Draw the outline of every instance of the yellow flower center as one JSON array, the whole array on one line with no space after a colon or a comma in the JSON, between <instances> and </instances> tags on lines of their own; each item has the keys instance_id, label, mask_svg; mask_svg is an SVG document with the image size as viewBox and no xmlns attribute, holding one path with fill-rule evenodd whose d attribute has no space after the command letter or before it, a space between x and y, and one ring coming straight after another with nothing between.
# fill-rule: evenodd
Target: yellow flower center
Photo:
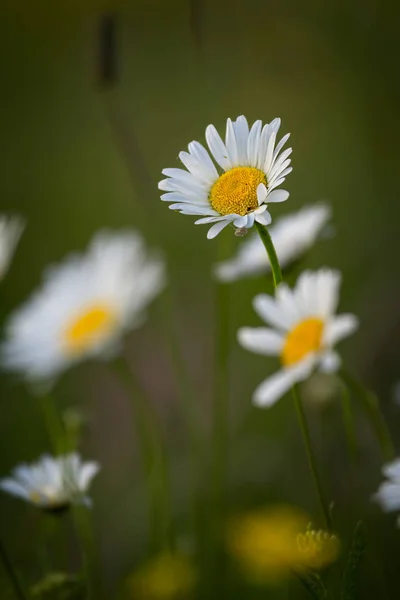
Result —
<instances>
[{"instance_id":1,"label":"yellow flower center","mask_svg":"<svg viewBox=\"0 0 400 600\"><path fill-rule=\"evenodd\" d=\"M93 305L71 321L64 334L64 339L67 350L72 353L78 353L87 349L93 344L103 337L104 337L114 329L116 322L116 315L113 309L107 305L100 304Z\"/></svg>"},{"instance_id":2,"label":"yellow flower center","mask_svg":"<svg viewBox=\"0 0 400 600\"><path fill-rule=\"evenodd\" d=\"M281 361L283 365L288 366L292 365L300 361L308 354L316 351L320 349L322 345L322 339L324 324L320 318L309 318L297 324L287 335L281 356Z\"/></svg>"},{"instance_id":3,"label":"yellow flower center","mask_svg":"<svg viewBox=\"0 0 400 600\"><path fill-rule=\"evenodd\" d=\"M253 167L234 167L219 177L212 187L209 198L210 203L213 208L222 215L228 215L234 213L243 216L254 210L258 207L257 192L257 188L260 183L267 185L266 175L260 170Z\"/></svg>"}]
</instances>

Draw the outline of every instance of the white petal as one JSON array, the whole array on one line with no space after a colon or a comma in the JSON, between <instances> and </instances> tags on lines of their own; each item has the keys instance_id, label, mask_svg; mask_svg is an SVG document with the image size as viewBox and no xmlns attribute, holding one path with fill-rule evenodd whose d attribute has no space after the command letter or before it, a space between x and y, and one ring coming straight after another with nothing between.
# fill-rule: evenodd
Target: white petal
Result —
<instances>
[{"instance_id":1,"label":"white petal","mask_svg":"<svg viewBox=\"0 0 400 600\"><path fill-rule=\"evenodd\" d=\"M191 155L198 160L198 162L202 164L207 170L211 178L218 178L218 173L213 162L212 161L207 151L201 143L194 141L189 144L188 148Z\"/></svg>"},{"instance_id":2,"label":"white petal","mask_svg":"<svg viewBox=\"0 0 400 600\"><path fill-rule=\"evenodd\" d=\"M269 172L271 168L274 148L276 139L276 133L272 132L269 138L267 148L266 156L263 168L263 171L268 175Z\"/></svg>"},{"instance_id":3,"label":"white petal","mask_svg":"<svg viewBox=\"0 0 400 600\"><path fill-rule=\"evenodd\" d=\"M201 218L195 221L195 224L204 224L218 222L225 219L225 217L217 216L210 216L212 217L207 217Z\"/></svg>"},{"instance_id":4,"label":"white petal","mask_svg":"<svg viewBox=\"0 0 400 600\"><path fill-rule=\"evenodd\" d=\"M26 499L30 498L29 497L27 490L20 484L14 480L10 478L6 478L1 480L0 481L0 489L10 494Z\"/></svg>"},{"instance_id":5,"label":"white petal","mask_svg":"<svg viewBox=\"0 0 400 600\"><path fill-rule=\"evenodd\" d=\"M81 467L79 475L79 481L78 483L80 492L85 492L90 484L93 477L98 473L100 469L100 465L95 462L87 462Z\"/></svg>"},{"instance_id":6,"label":"white petal","mask_svg":"<svg viewBox=\"0 0 400 600\"><path fill-rule=\"evenodd\" d=\"M336 352L332 351L325 351L319 358L319 367L322 372L327 373L334 373L338 371L341 365L341 358Z\"/></svg>"},{"instance_id":7,"label":"white petal","mask_svg":"<svg viewBox=\"0 0 400 600\"><path fill-rule=\"evenodd\" d=\"M230 118L228 118L226 128L226 136L225 143L228 154L228 157L233 167L239 165L239 158L238 151L234 129L233 124Z\"/></svg>"},{"instance_id":8,"label":"white petal","mask_svg":"<svg viewBox=\"0 0 400 600\"><path fill-rule=\"evenodd\" d=\"M231 220L221 220L223 221L217 223L211 227L208 231L207 236L208 239L212 239L216 237L226 226L230 224Z\"/></svg>"},{"instance_id":9,"label":"white petal","mask_svg":"<svg viewBox=\"0 0 400 600\"><path fill-rule=\"evenodd\" d=\"M315 359L314 355L310 355L305 359L293 367L282 369L264 381L255 391L253 397L253 402L256 406L263 407L269 407L276 403L295 383L305 380L310 376L315 364Z\"/></svg>"},{"instance_id":10,"label":"white petal","mask_svg":"<svg viewBox=\"0 0 400 600\"><path fill-rule=\"evenodd\" d=\"M247 144L248 143L249 129L248 124L246 119L243 115L238 117L236 121L233 125L235 133L237 150L238 156L238 161L240 165L248 165Z\"/></svg>"},{"instance_id":11,"label":"white petal","mask_svg":"<svg viewBox=\"0 0 400 600\"><path fill-rule=\"evenodd\" d=\"M273 203L282 202L286 201L289 196L289 192L288 192L284 190L275 190L268 194L267 201L269 203Z\"/></svg>"},{"instance_id":12,"label":"white petal","mask_svg":"<svg viewBox=\"0 0 400 600\"><path fill-rule=\"evenodd\" d=\"M267 147L269 136L269 127L267 123L263 128L260 137L258 154L256 167L260 169L264 167L266 151L267 151Z\"/></svg>"},{"instance_id":13,"label":"white petal","mask_svg":"<svg viewBox=\"0 0 400 600\"><path fill-rule=\"evenodd\" d=\"M238 330L237 337L239 343L246 349L253 352L264 355L269 356L279 355L282 349L284 341L284 336L273 329L263 328L255 328L243 327Z\"/></svg>"},{"instance_id":14,"label":"white petal","mask_svg":"<svg viewBox=\"0 0 400 600\"><path fill-rule=\"evenodd\" d=\"M383 466L382 471L384 475L388 478L393 480L395 482L400 484L400 458L396 458L396 459L389 463Z\"/></svg>"},{"instance_id":15,"label":"white petal","mask_svg":"<svg viewBox=\"0 0 400 600\"><path fill-rule=\"evenodd\" d=\"M356 316L352 314L342 314L332 318L325 328L324 337L324 342L331 347L344 338L352 334L358 327L358 320Z\"/></svg>"},{"instance_id":16,"label":"white petal","mask_svg":"<svg viewBox=\"0 0 400 600\"><path fill-rule=\"evenodd\" d=\"M319 270L316 274L317 280L317 289L316 293L318 298L318 304L319 314L325 318L330 316L336 312L339 299L339 291L341 280L341 274L337 271L324 268Z\"/></svg>"},{"instance_id":17,"label":"white petal","mask_svg":"<svg viewBox=\"0 0 400 600\"><path fill-rule=\"evenodd\" d=\"M248 221L248 217L246 214L245 216L241 216L237 218L233 221L234 226L238 228L242 228L247 226Z\"/></svg>"},{"instance_id":18,"label":"white petal","mask_svg":"<svg viewBox=\"0 0 400 600\"><path fill-rule=\"evenodd\" d=\"M272 218L269 212L268 211L264 211L263 213L256 216L255 219L256 221L265 226L267 226L271 223L272 219Z\"/></svg>"},{"instance_id":19,"label":"white petal","mask_svg":"<svg viewBox=\"0 0 400 600\"><path fill-rule=\"evenodd\" d=\"M282 137L282 138L277 145L274 151L274 160L276 159L278 155L282 148L289 138L290 137L290 133L289 133Z\"/></svg>"},{"instance_id":20,"label":"white petal","mask_svg":"<svg viewBox=\"0 0 400 600\"><path fill-rule=\"evenodd\" d=\"M260 136L262 123L259 119L252 126L249 134L247 147L248 161L249 166L256 166L257 162L259 147Z\"/></svg>"},{"instance_id":21,"label":"white petal","mask_svg":"<svg viewBox=\"0 0 400 600\"><path fill-rule=\"evenodd\" d=\"M218 174L214 166L214 173L210 173L206 166L199 162L190 154L182 150L179 154L180 159L196 180L208 186L212 185L218 177Z\"/></svg>"},{"instance_id":22,"label":"white petal","mask_svg":"<svg viewBox=\"0 0 400 600\"><path fill-rule=\"evenodd\" d=\"M288 317L282 310L274 298L265 294L259 294L253 300L253 306L255 310L264 321L285 331L287 331L291 326L293 322L288 321Z\"/></svg>"},{"instance_id":23,"label":"white petal","mask_svg":"<svg viewBox=\"0 0 400 600\"><path fill-rule=\"evenodd\" d=\"M218 213L212 209L206 207L189 204L181 204L172 204L167 207L171 210L179 210L182 214L191 215L201 215L218 216Z\"/></svg>"},{"instance_id":24,"label":"white petal","mask_svg":"<svg viewBox=\"0 0 400 600\"><path fill-rule=\"evenodd\" d=\"M301 320L302 315L301 308L296 301L296 298L293 292L286 283L282 283L278 285L275 294L277 303L281 311L286 315L289 322L294 323Z\"/></svg>"},{"instance_id":25,"label":"white petal","mask_svg":"<svg viewBox=\"0 0 400 600\"><path fill-rule=\"evenodd\" d=\"M384 482L380 487L374 498L380 505L383 510L388 512L400 510L400 485L396 483L388 482Z\"/></svg>"},{"instance_id":26,"label":"white petal","mask_svg":"<svg viewBox=\"0 0 400 600\"><path fill-rule=\"evenodd\" d=\"M205 206L210 206L208 199L204 199L196 198L196 200L191 199L186 197L182 192L168 192L164 194L160 197L162 201L170 202L183 203L200 205Z\"/></svg>"},{"instance_id":27,"label":"white petal","mask_svg":"<svg viewBox=\"0 0 400 600\"><path fill-rule=\"evenodd\" d=\"M262 183L260 183L257 188L257 195L258 205L261 205L265 200L267 196L267 190L266 186Z\"/></svg>"},{"instance_id":28,"label":"white petal","mask_svg":"<svg viewBox=\"0 0 400 600\"><path fill-rule=\"evenodd\" d=\"M206 140L210 150L215 160L220 166L220 167L226 171L233 167L229 159L226 147L218 133L216 129L213 125L209 125L206 129Z\"/></svg>"}]
</instances>

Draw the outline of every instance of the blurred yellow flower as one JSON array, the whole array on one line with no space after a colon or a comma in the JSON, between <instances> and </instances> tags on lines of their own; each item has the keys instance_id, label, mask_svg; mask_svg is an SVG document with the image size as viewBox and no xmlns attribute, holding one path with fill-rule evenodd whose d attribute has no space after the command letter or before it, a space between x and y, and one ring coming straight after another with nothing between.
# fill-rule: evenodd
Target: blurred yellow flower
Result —
<instances>
[{"instance_id":1,"label":"blurred yellow flower","mask_svg":"<svg viewBox=\"0 0 400 600\"><path fill-rule=\"evenodd\" d=\"M298 569L320 568L336 560L339 548L338 539L332 534L322 531L314 531L310 529L308 516L297 508L286 506L262 508L236 518L229 524L227 540L228 549L248 578L259 583L265 583L278 581L289 575L290 571Z\"/></svg>"},{"instance_id":2,"label":"blurred yellow flower","mask_svg":"<svg viewBox=\"0 0 400 600\"><path fill-rule=\"evenodd\" d=\"M128 580L128 587L133 597L142 600L182 600L187 599L194 588L197 580L196 570L187 557L175 554L165 553L150 560L136 571Z\"/></svg>"}]
</instances>

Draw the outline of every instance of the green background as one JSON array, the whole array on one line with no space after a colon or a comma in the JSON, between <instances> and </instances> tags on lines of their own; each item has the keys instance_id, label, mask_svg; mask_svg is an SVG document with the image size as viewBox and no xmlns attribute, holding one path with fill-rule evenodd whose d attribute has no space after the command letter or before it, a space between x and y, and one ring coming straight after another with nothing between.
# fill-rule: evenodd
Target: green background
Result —
<instances>
[{"instance_id":1,"label":"green background","mask_svg":"<svg viewBox=\"0 0 400 600\"><path fill-rule=\"evenodd\" d=\"M204 141L204 128L212 122L222 133L227 116L246 115L249 121L282 117L282 134L290 130L294 169L286 183L291 195L286 203L274 206L273 217L325 198L333 207L335 237L319 242L304 263L311 268L327 265L343 271L341 310L355 312L361 319L360 331L343 345L342 353L348 365L379 393L395 441L400 425L400 407L393 402L393 387L399 376L400 319L398 159L400 81L398 76L399 36L399 6L391 0L375 1L295 2L175 0L125 3L73 2L55 7L48 3L6 2L0 10L0 210L24 214L28 223L7 278L2 283L0 309L2 319L39 284L44 267L60 260L71 250L82 250L97 229L133 226L142 231L150 245L162 248L167 260L173 307L170 315L165 294L155 301L146 324L127 339L127 352L162 421L172 465L175 517L185 547L188 471L187 434L162 319L172 319L202 415L202 426L209 437L212 411L213 344L215 335L214 286L209 269L221 253L227 256L240 242L229 229L213 242L206 239L206 227L192 225L193 218L173 213L159 199L157 184L163 167L178 166L177 154L192 140ZM227 291L230 338L230 454L229 493L231 511L273 500L299 504L318 518L318 511L289 396L268 412L250 407L251 391L276 364L241 350L234 340L238 326L258 323L250 304L255 293L272 290L271 283L262 277L232 284ZM90 362L64 374L55 391L59 407L82 407L89 418L81 448L85 457L98 460L103 467L93 486L93 517L104 579L111 587L143 558L145 497L140 481L136 443L128 401L120 384L105 365ZM359 454L356 463L349 461L338 402L321 407L308 403L307 410L325 482L334 501L339 529L348 536L359 517L367 524L368 547L360 581L360 598L393 598L398 597L399 535L393 516L384 516L369 500L381 480L379 451L364 416L357 411ZM17 462L33 460L50 448L36 399L11 376L1 375L0 473L6 475ZM1 535L13 557L31 582L41 576L38 555L45 524L43 517L28 506L2 494L0 501ZM99 80L99 25L103 14L115 15L118 77L111 86ZM229 598L278 597L283 591L230 586ZM56 530L53 540L68 537L71 567L74 563L74 535L67 523L65 536ZM293 582L289 597L302 597L302 590ZM53 568L60 567L55 543ZM204 498L208 497L207 478L203 483ZM217 598L227 592L216 589Z\"/></svg>"}]
</instances>

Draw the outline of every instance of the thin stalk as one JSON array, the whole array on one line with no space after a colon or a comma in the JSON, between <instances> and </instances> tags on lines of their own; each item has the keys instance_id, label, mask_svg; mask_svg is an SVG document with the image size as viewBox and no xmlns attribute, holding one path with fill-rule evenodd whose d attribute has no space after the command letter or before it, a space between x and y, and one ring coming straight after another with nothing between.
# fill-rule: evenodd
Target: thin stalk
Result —
<instances>
[{"instance_id":1,"label":"thin stalk","mask_svg":"<svg viewBox=\"0 0 400 600\"><path fill-rule=\"evenodd\" d=\"M187 428L187 435L189 443L189 474L190 516L192 532L195 540L199 543L199 538L202 534L202 525L200 521L201 509L201 497L199 493L204 485L204 471L205 463L203 453L204 449L202 433L200 429L200 418L196 394L183 359L177 334L177 329L174 321L173 308L174 304L171 290L168 288L165 293L166 299L162 306L164 307L163 322L166 339L170 351L171 359L176 381L179 387L179 394Z\"/></svg>"},{"instance_id":2,"label":"thin stalk","mask_svg":"<svg viewBox=\"0 0 400 600\"><path fill-rule=\"evenodd\" d=\"M278 259L271 237L267 228L261 224L255 221L255 225L259 235L263 243L269 258L275 288L282 280L282 275L281 270Z\"/></svg>"},{"instance_id":3,"label":"thin stalk","mask_svg":"<svg viewBox=\"0 0 400 600\"><path fill-rule=\"evenodd\" d=\"M302 403L296 385L292 386L292 393L301 431L303 438L309 465L311 471L324 520L326 528L330 530L332 525L330 512L324 496L323 490L319 475L315 457L312 447L311 438Z\"/></svg>"},{"instance_id":4,"label":"thin stalk","mask_svg":"<svg viewBox=\"0 0 400 600\"><path fill-rule=\"evenodd\" d=\"M349 388L358 397L374 431L381 449L384 460L390 460L394 458L395 451L392 439L383 414L380 408L379 400L375 393L370 390L347 370L342 367L340 374L343 381Z\"/></svg>"},{"instance_id":5,"label":"thin stalk","mask_svg":"<svg viewBox=\"0 0 400 600\"><path fill-rule=\"evenodd\" d=\"M11 560L1 539L0 541L0 556L5 570L11 583L15 596L19 600L28 600L28 596L25 592L21 583L17 572L14 568Z\"/></svg>"},{"instance_id":6,"label":"thin stalk","mask_svg":"<svg viewBox=\"0 0 400 600\"><path fill-rule=\"evenodd\" d=\"M351 399L348 387L344 383L341 387L341 399L342 415L350 457L353 459L356 457L357 451L357 443L355 431L355 427L354 420L351 403Z\"/></svg>"},{"instance_id":7,"label":"thin stalk","mask_svg":"<svg viewBox=\"0 0 400 600\"><path fill-rule=\"evenodd\" d=\"M151 407L145 393L138 383L125 358L119 358L113 364L115 369L130 397L134 415L134 422L140 448L141 460L147 486L147 490L151 512L150 517L150 528L151 550L160 550L173 546L174 542L171 529L172 523L166 456L165 450L157 422L151 413Z\"/></svg>"},{"instance_id":8,"label":"thin stalk","mask_svg":"<svg viewBox=\"0 0 400 600\"><path fill-rule=\"evenodd\" d=\"M302 434L309 465L324 519L327 529L331 528L331 518L327 503L326 503L314 453L312 447L311 439L303 407L296 386L292 386L292 393L300 427ZM255 224L258 232L267 252L270 262L274 285L275 289L282 281L282 275L277 255L270 235L266 227L257 222Z\"/></svg>"},{"instance_id":9,"label":"thin stalk","mask_svg":"<svg viewBox=\"0 0 400 600\"><path fill-rule=\"evenodd\" d=\"M65 450L66 442L65 433L62 422L57 412L53 397L49 394L40 397L40 403L49 438L51 443L52 449L55 454L61 454Z\"/></svg>"}]
</instances>

